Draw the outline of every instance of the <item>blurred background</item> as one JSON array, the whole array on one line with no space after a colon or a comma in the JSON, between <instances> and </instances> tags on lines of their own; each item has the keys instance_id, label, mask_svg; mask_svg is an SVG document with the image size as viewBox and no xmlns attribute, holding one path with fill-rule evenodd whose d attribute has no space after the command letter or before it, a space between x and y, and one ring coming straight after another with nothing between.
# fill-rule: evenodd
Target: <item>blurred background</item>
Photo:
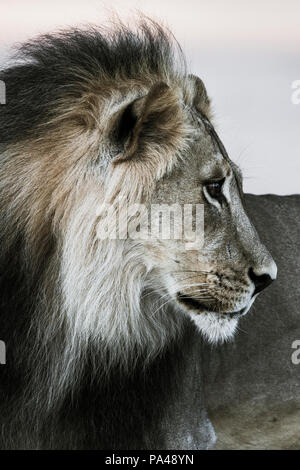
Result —
<instances>
[{"instance_id":1,"label":"blurred background","mask_svg":"<svg viewBox=\"0 0 300 470\"><path fill-rule=\"evenodd\" d=\"M44 32L67 26L106 23L114 10L124 20L132 20L137 9L170 27L184 50L190 71L202 78L212 99L217 129L232 159L240 165L245 175L245 190L256 194L265 193L288 194L300 192L300 147L300 104L292 104L292 83L300 79L300 0L105 0L0 0L0 67L6 65L12 46L16 43Z\"/></svg>"}]
</instances>

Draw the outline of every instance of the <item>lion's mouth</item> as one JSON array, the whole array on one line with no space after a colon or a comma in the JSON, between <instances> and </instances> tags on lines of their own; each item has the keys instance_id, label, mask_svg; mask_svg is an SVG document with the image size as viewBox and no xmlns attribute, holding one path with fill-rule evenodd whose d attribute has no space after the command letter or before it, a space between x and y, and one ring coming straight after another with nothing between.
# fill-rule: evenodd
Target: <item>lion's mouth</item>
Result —
<instances>
[{"instance_id":1,"label":"lion's mouth","mask_svg":"<svg viewBox=\"0 0 300 470\"><path fill-rule=\"evenodd\" d=\"M177 301L185 306L187 309L199 312L213 312L217 314L220 314L228 316L232 318L242 316L247 312L248 308L247 306L237 311L223 311L217 310L215 306L208 302L201 302L194 298L180 292L177 292Z\"/></svg>"}]
</instances>

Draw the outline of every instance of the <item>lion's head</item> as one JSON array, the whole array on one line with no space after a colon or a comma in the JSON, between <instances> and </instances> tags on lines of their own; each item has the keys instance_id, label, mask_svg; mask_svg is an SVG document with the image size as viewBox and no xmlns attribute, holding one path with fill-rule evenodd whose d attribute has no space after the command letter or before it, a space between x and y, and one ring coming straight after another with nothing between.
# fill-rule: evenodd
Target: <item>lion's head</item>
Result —
<instances>
[{"instance_id":1,"label":"lion's head","mask_svg":"<svg viewBox=\"0 0 300 470\"><path fill-rule=\"evenodd\" d=\"M161 350L168 339L175 337L186 315L190 316L205 336L212 341L231 337L241 316L248 311L256 295L276 277L276 266L248 218L243 203L242 177L239 169L229 158L211 123L209 101L202 80L186 73L176 62L171 39L159 26L147 23L134 33L123 27L107 36L96 29L50 35L22 46L20 63L0 73L7 89L7 105L1 107L0 140L3 144L0 187L2 231L2 260L9 251L11 258L19 257L13 267L23 270L22 285L18 275L16 287L26 299L26 310L34 313L40 334L46 341L61 329L66 345L64 351L79 352L89 343L98 344L109 352L110 360L125 358L132 352L144 351L149 357ZM149 211L156 204L176 205L202 204L204 208L204 241L188 249L185 236L167 239L156 236L140 239L125 235L103 240L99 235L109 207L114 208L108 222L112 224L122 207L140 203Z\"/></svg>"}]
</instances>

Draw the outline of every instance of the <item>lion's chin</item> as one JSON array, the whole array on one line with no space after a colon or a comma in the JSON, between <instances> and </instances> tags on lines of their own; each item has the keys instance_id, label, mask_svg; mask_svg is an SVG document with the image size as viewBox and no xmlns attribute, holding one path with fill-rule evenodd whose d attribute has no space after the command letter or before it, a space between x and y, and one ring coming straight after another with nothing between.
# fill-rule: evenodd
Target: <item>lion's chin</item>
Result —
<instances>
[{"instance_id":1,"label":"lion's chin","mask_svg":"<svg viewBox=\"0 0 300 470\"><path fill-rule=\"evenodd\" d=\"M188 312L197 328L205 338L209 342L213 344L222 343L231 339L232 339L236 331L238 323L238 318L234 317L226 316L226 314L222 314L214 312L208 312L199 314L195 314L192 312Z\"/></svg>"}]
</instances>

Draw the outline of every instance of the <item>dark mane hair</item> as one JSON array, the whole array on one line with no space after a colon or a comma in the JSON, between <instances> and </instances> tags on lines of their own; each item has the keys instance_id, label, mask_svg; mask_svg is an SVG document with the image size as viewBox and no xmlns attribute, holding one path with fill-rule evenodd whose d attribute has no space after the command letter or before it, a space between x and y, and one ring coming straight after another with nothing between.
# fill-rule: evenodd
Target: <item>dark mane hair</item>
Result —
<instances>
[{"instance_id":1,"label":"dark mane hair","mask_svg":"<svg viewBox=\"0 0 300 470\"><path fill-rule=\"evenodd\" d=\"M108 31L93 27L86 30L76 29L42 36L21 46L15 57L15 64L0 72L0 78L6 85L6 105L0 106L0 293L0 339L5 341L7 350L7 364L0 368L0 448L133 448L145 448L154 442L160 447L164 443L157 429L157 424L166 411L166 406L179 383L177 376L182 360L180 351L182 343L170 344L163 354L150 364L146 375L142 360L137 361L133 375L121 374L117 366L104 381L99 369L106 358L99 353L99 346L89 345L84 356L76 349L77 360L72 362L73 382L58 399L56 392L64 374L64 353L69 346L64 319L54 314L60 311L59 268L60 247L52 226L53 213L49 210L51 198L58 185L56 180L60 165L50 152L60 138L65 149L64 132L56 119L64 107L79 102L93 79L102 86L101 93L109 95L111 88L132 79L136 83L155 82L177 76L176 49L183 62L179 48L169 33L156 23L142 20L135 31L121 24ZM41 179L28 164L35 159L43 163L45 176ZM51 140L48 136L51 121L54 121ZM66 195L60 193L57 199L62 200Z\"/></svg>"},{"instance_id":2,"label":"dark mane hair","mask_svg":"<svg viewBox=\"0 0 300 470\"><path fill-rule=\"evenodd\" d=\"M121 23L114 25L113 30L92 26L84 30L75 28L53 34L45 34L22 45L15 55L16 64L0 72L0 79L6 84L6 105L0 107L0 143L13 143L36 134L36 128L55 115L57 104L68 95L70 99L77 100L85 89L85 79L92 78L105 82L128 80L144 81L146 77L164 78L177 73L178 68L184 70L184 58L179 45L168 31L154 21L142 19L134 31Z\"/></svg>"}]
</instances>

